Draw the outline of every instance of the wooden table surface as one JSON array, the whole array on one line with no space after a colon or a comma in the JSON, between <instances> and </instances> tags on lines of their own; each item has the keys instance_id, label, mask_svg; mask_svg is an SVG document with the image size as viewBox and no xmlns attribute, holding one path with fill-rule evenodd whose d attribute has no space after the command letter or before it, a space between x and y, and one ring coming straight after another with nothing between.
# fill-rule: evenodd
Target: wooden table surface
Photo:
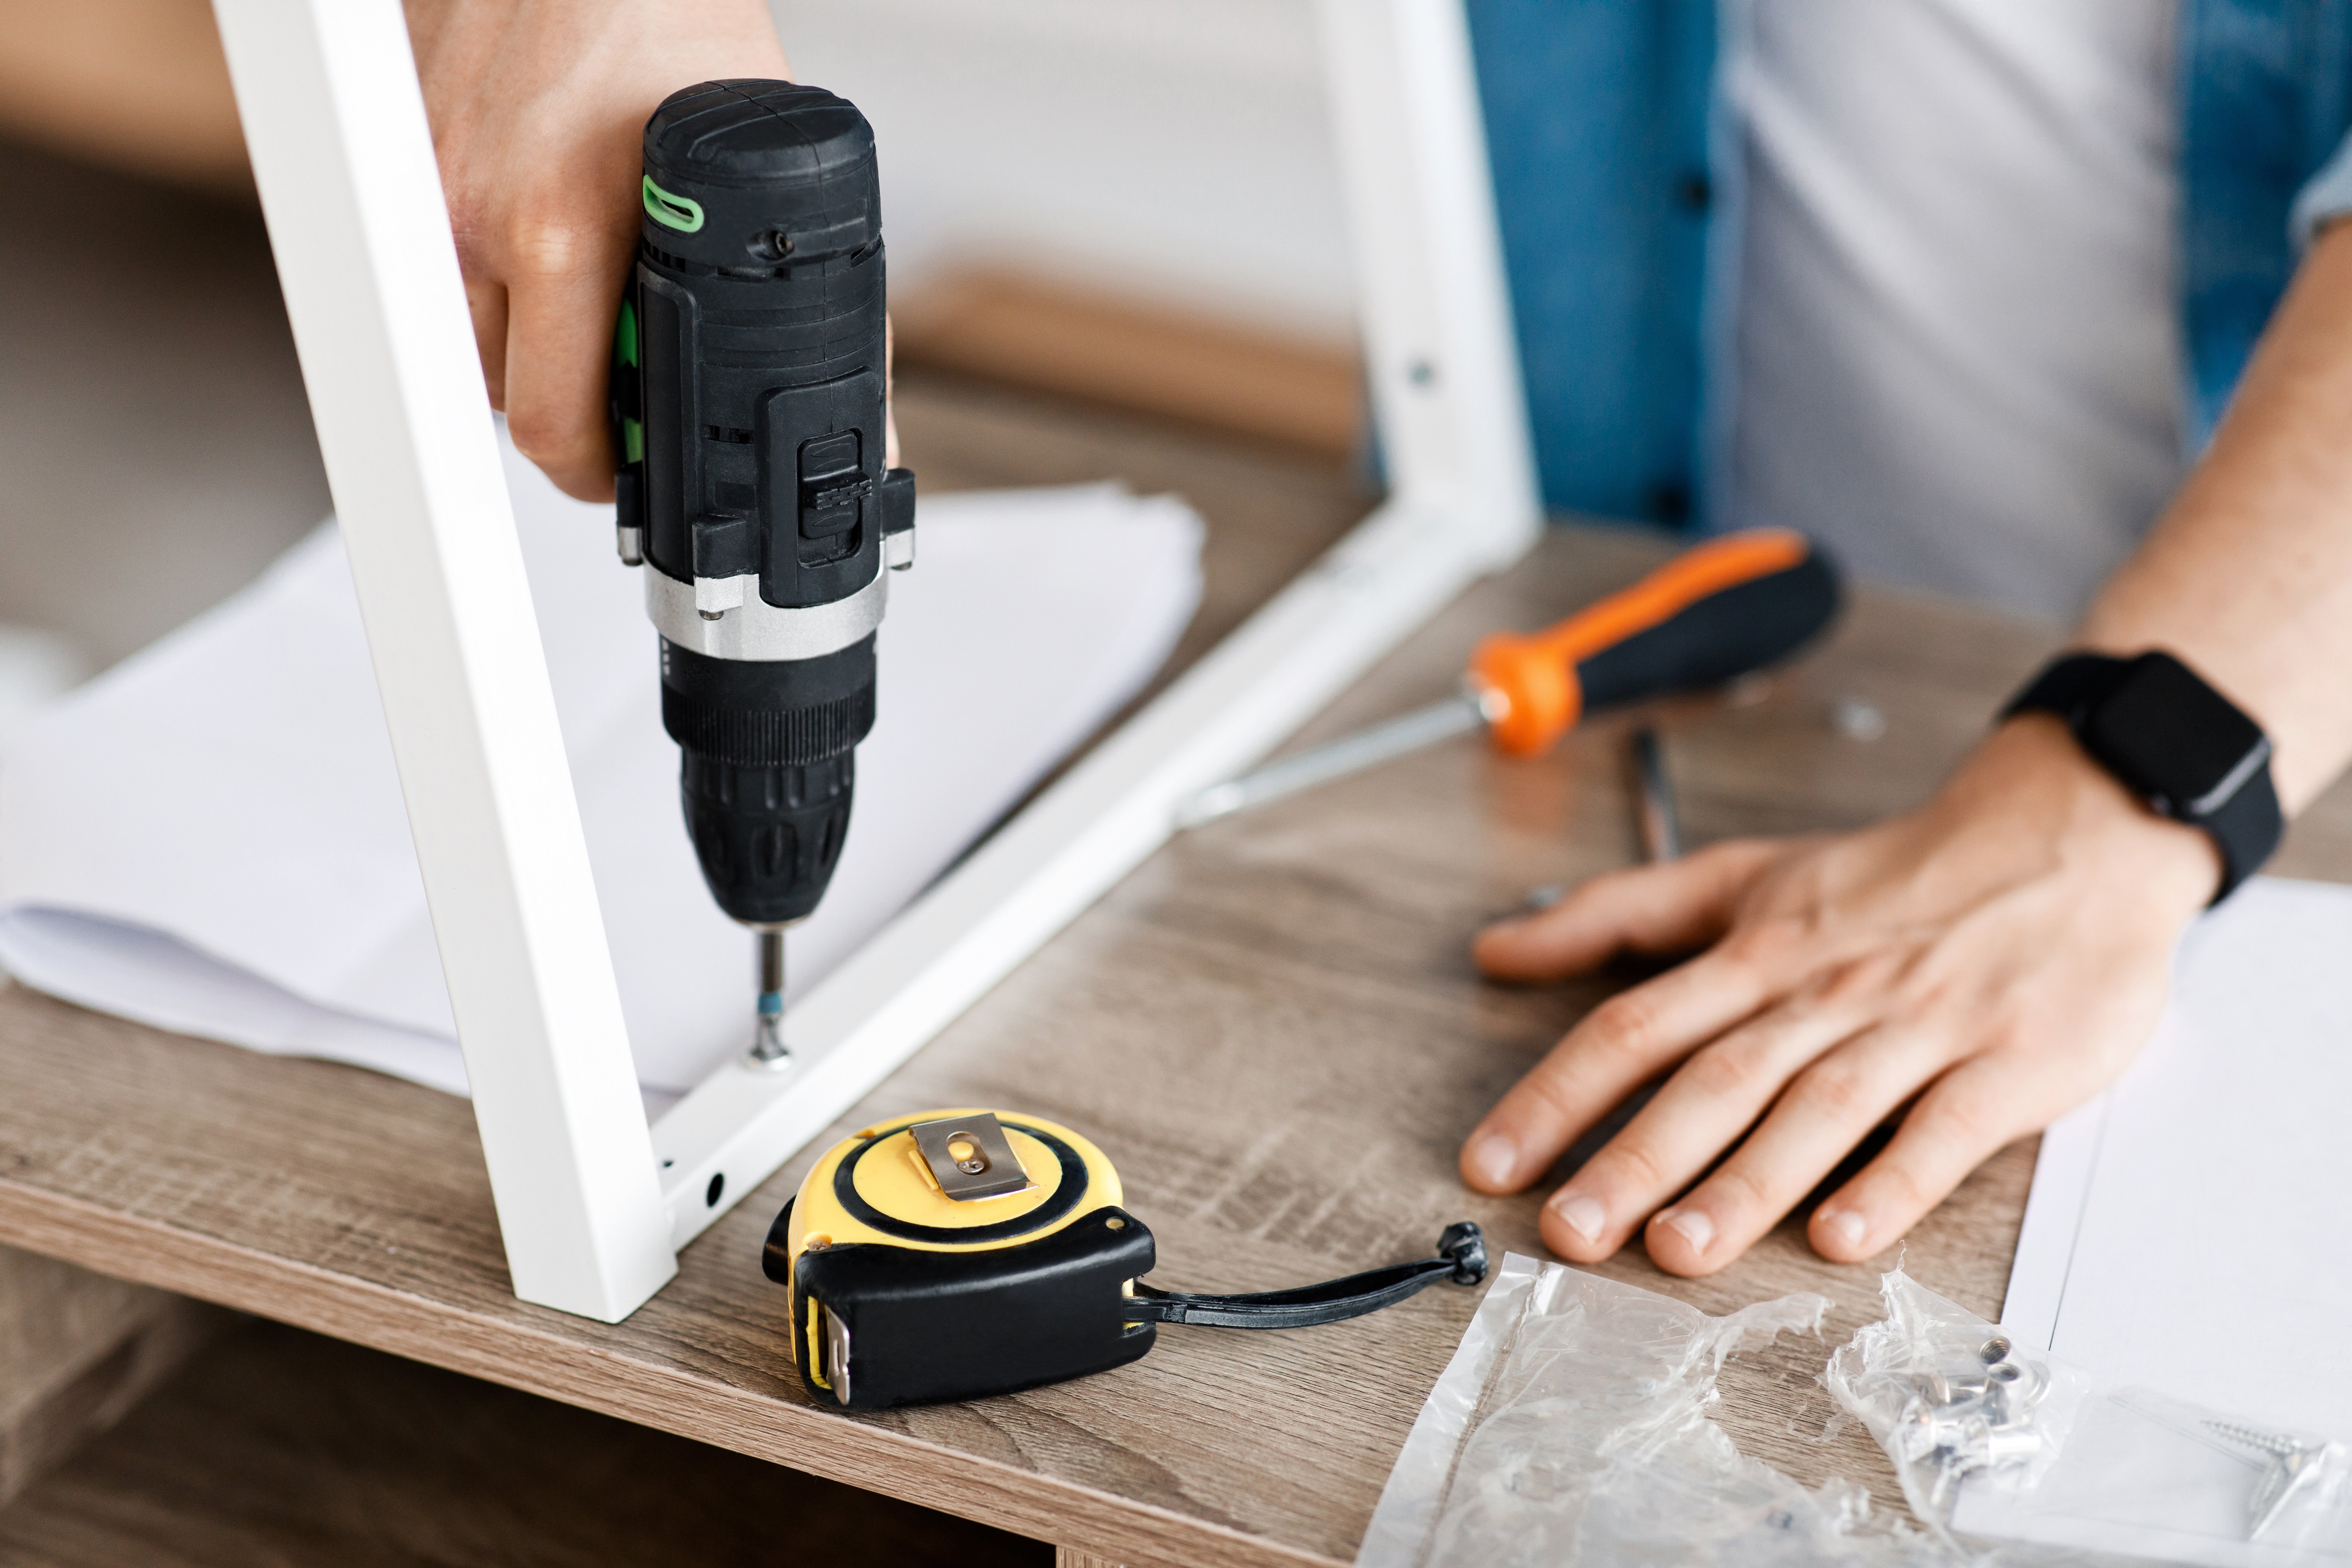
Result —
<instances>
[{"instance_id":1,"label":"wooden table surface","mask_svg":"<svg viewBox=\"0 0 2352 1568\"><path fill-rule=\"evenodd\" d=\"M1294 1334L1167 1329L1146 1361L1099 1378L990 1401L853 1418L814 1406L802 1393L781 1333L782 1293L759 1274L759 1241L814 1152L781 1172L681 1255L678 1279L625 1324L605 1326L520 1303L509 1293L470 1111L462 1101L349 1067L278 1058L150 1031L15 988L0 992L0 1241L614 1415L1130 1564L1321 1563L1350 1559L1401 1442L1475 1307L1476 1292L1441 1287L1372 1318ZM936 1104L1003 1104L1086 1129L1111 1156L1160 1245L1161 1286L1257 1290L1424 1254L1445 1222L1475 1217L1496 1247L1538 1254L1536 1194L1497 1201L1465 1192L1453 1173L1459 1141L1490 1100L1603 993L1604 984L1505 991L1478 982L1465 955L1470 931L1539 883L1570 880L1633 858L1622 760L1624 715L1591 722L1547 760L1505 763L1465 740L1189 835L1166 847L893 1077L835 1131ZM2051 633L1949 605L1864 593L1828 645L1740 700L1687 700L1660 711L1690 839L1852 825L1922 797L2053 641ZM1742 1447L1810 1482L1843 1473L1892 1498L1892 1472L1860 1433L1820 1440L1829 1406L1812 1378L1828 1350L1874 1316L1878 1267L1827 1266L1786 1226L1736 1266L1701 1282L1666 1279L1634 1253L1601 1270L1719 1311L1797 1289L1836 1302L1823 1342L1800 1341L1731 1363L1719 1417ZM1538 625L1633 578L1664 549L1632 531L1557 530L1520 568L1475 589L1317 721L1302 744L1448 690L1472 640L1490 626ZM1269 490L1243 466L1224 480L1188 471L1188 488L1223 498L1198 647L1348 520L1328 481ZM1998 1311L2031 1172L2030 1144L2000 1154L1907 1239L1911 1272L1978 1311ZM991 408L924 401L918 388L908 418L943 470L990 479ZM2352 875L2352 811L2340 792L2297 826L2280 870ZM1848 740L1826 721L1841 697L1868 700L1887 717L1883 739ZM1074 436L1072 478L1090 460Z\"/></svg>"}]
</instances>

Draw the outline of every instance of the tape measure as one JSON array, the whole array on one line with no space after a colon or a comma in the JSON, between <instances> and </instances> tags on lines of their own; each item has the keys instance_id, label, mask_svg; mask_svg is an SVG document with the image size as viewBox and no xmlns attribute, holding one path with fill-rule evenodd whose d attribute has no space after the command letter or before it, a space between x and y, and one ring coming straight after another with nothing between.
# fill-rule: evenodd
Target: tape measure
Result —
<instances>
[{"instance_id":1,"label":"tape measure","mask_svg":"<svg viewBox=\"0 0 2352 1568\"><path fill-rule=\"evenodd\" d=\"M866 1128L826 1152L772 1224L762 1253L765 1274L789 1289L793 1354L812 1396L848 1409L872 1410L1008 1393L1108 1370L1146 1355L1161 1323L1244 1328L1299 1328L1356 1317L1396 1302L1441 1279L1475 1286L1487 1271L1482 1234L1467 1221L1446 1227L1435 1257L1315 1285L1255 1295L1209 1296L1162 1291L1140 1282L1157 1260L1152 1234L1126 1208L1119 1175L1091 1141L1041 1118L970 1109L917 1113Z\"/></svg>"}]
</instances>

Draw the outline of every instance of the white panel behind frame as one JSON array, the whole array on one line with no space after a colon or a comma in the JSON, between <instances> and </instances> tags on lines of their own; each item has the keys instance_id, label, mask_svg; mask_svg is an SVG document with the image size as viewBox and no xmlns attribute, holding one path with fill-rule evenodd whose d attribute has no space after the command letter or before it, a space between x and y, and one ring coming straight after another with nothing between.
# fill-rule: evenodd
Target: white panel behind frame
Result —
<instances>
[{"instance_id":1,"label":"white panel behind frame","mask_svg":"<svg viewBox=\"0 0 2352 1568\"><path fill-rule=\"evenodd\" d=\"M351 562L469 1079L511 1279L522 1299L610 1322L625 1317L675 1274L675 1257L476 350L404 16L397 0L215 0L215 8L331 489Z\"/></svg>"},{"instance_id":2,"label":"white panel behind frame","mask_svg":"<svg viewBox=\"0 0 2352 1568\"><path fill-rule=\"evenodd\" d=\"M736 1063L719 1068L668 1112L653 1130L677 1244L683 1247L1168 838L1177 801L1261 758L1480 574L1515 561L1536 539L1540 511L1466 21L1459 0L1321 0L1321 19L1366 319L1365 337L1392 499L793 1007L786 1026L798 1065L781 1076Z\"/></svg>"}]
</instances>

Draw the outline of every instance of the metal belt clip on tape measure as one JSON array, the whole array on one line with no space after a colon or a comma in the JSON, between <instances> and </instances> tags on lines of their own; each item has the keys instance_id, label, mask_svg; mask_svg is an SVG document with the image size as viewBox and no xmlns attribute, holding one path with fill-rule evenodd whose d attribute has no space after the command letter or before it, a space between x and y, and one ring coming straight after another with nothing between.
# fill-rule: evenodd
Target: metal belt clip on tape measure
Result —
<instances>
[{"instance_id":1,"label":"metal belt clip on tape measure","mask_svg":"<svg viewBox=\"0 0 2352 1568\"><path fill-rule=\"evenodd\" d=\"M1299 1328L1358 1316L1401 1300L1439 1279L1474 1286L1487 1271L1482 1235L1469 1221L1446 1227L1436 1257L1307 1287L1251 1295L1207 1296L1165 1292L1140 1282L1156 1262L1152 1234L1125 1209L1118 1174L1090 1141L1038 1118L968 1110L917 1113L866 1128L824 1153L772 1225L763 1252L763 1271L790 1290L791 1342L803 1382L816 1399L859 1411L1006 1393L1104 1371L1139 1359L1154 1345L1158 1323L1255 1328Z\"/></svg>"}]
</instances>

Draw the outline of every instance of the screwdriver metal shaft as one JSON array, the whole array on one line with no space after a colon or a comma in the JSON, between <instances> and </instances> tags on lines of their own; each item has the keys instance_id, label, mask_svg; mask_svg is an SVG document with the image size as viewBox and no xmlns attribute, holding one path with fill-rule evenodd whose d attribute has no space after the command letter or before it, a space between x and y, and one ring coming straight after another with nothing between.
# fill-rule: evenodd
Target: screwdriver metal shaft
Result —
<instances>
[{"instance_id":1,"label":"screwdriver metal shaft","mask_svg":"<svg viewBox=\"0 0 2352 1568\"><path fill-rule=\"evenodd\" d=\"M1251 773L1204 789L1179 803L1174 821L1180 829L1196 827L1255 805L1320 784L1481 727L1484 720L1476 699L1464 695L1418 710L1334 742L1287 757Z\"/></svg>"},{"instance_id":2,"label":"screwdriver metal shaft","mask_svg":"<svg viewBox=\"0 0 2352 1568\"><path fill-rule=\"evenodd\" d=\"M1653 725L1643 725L1633 731L1629 745L1636 805L1638 834L1644 860L1654 865L1680 858L1683 850L1677 807L1659 732Z\"/></svg>"}]
</instances>

